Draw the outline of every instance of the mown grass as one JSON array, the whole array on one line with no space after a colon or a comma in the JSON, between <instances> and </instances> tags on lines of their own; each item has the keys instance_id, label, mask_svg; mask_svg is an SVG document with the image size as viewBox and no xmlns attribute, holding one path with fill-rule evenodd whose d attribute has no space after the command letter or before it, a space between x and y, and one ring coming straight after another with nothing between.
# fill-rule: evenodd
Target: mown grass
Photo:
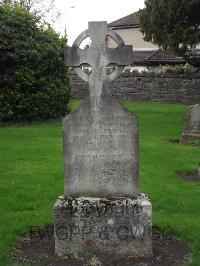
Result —
<instances>
[{"instance_id":1,"label":"mown grass","mask_svg":"<svg viewBox=\"0 0 200 266\"><path fill-rule=\"evenodd\" d=\"M39 226L52 223L53 209L53 205L58 195L63 194L63 167L62 144L62 132L61 123L57 122L51 122L53 123L37 125L4 127L0 128L0 193L0 265L9 265L9 255L12 248L31 227ZM177 178L176 172L181 171L195 170L200 159L200 151L199 147L179 145L170 143L169 139L178 139L184 126L184 121L186 106L182 105L158 104L137 104L129 102L125 102L125 107L131 111L136 113L139 119L140 129L140 159L141 191L147 193L151 199L153 206L153 222L154 226L171 231L175 232L178 237L186 240L191 248L193 255L193 261L192 265L200 265L200 183L191 183ZM73 101L70 106L73 111L79 105L79 101Z\"/></svg>"}]
</instances>

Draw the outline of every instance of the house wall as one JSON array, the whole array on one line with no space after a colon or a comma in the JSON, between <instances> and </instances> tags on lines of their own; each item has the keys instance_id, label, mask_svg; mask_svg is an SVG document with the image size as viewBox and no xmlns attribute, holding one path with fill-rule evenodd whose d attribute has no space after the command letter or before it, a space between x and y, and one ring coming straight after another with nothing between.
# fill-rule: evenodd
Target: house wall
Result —
<instances>
[{"instance_id":1,"label":"house wall","mask_svg":"<svg viewBox=\"0 0 200 266\"><path fill-rule=\"evenodd\" d=\"M120 35L124 41L126 45L132 45L133 47L133 49L150 49L154 48L155 49L159 47L149 42L145 42L143 39L143 35L140 31L140 28L128 28L126 29L114 29L114 31ZM109 43L109 47L115 47L115 46L114 42L110 41Z\"/></svg>"},{"instance_id":2,"label":"house wall","mask_svg":"<svg viewBox=\"0 0 200 266\"><path fill-rule=\"evenodd\" d=\"M185 76L164 74L146 73L129 73L123 75L111 84L111 91L113 96L119 99L124 100L132 100L136 102L150 102L173 103L182 103L191 104L200 103L200 75L189 75ZM74 74L71 74L70 77L71 77L72 87L71 97L77 99L85 98L89 93L88 84L83 81Z\"/></svg>"}]
</instances>

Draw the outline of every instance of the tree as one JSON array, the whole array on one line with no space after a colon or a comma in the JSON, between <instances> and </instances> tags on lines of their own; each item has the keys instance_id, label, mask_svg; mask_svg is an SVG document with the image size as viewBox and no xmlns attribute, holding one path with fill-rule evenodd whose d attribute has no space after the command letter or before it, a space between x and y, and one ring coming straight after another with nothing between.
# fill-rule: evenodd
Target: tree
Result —
<instances>
[{"instance_id":1,"label":"tree","mask_svg":"<svg viewBox=\"0 0 200 266\"><path fill-rule=\"evenodd\" d=\"M145 0L145 8L139 11L139 15L141 30L144 35L144 40L152 42L162 48L167 49L173 52L178 55L183 56L190 62L195 63L194 59L191 55L190 51L194 48L200 43L200 0Z\"/></svg>"},{"instance_id":2,"label":"tree","mask_svg":"<svg viewBox=\"0 0 200 266\"><path fill-rule=\"evenodd\" d=\"M56 19L57 20L60 15L60 11L58 11L54 4L55 0L12 0L0 0L0 4L1 6L20 7L25 9L29 12L33 12L37 14L37 16L39 16L47 21L47 19L50 23L54 23Z\"/></svg>"},{"instance_id":3,"label":"tree","mask_svg":"<svg viewBox=\"0 0 200 266\"><path fill-rule=\"evenodd\" d=\"M67 73L67 69L64 64L64 47L66 44L66 39L60 37L49 25L43 24L38 16L20 7L0 6L0 122L44 120L64 116L67 111L67 104L69 100L69 91L70 93L69 79Z\"/></svg>"}]
</instances>

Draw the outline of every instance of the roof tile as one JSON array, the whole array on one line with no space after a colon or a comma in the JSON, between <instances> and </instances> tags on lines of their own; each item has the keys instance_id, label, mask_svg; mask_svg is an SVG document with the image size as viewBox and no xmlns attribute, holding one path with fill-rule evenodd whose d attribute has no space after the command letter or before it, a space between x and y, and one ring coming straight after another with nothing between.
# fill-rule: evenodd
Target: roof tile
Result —
<instances>
[{"instance_id":1,"label":"roof tile","mask_svg":"<svg viewBox=\"0 0 200 266\"><path fill-rule=\"evenodd\" d=\"M139 65L145 64L143 65L152 64L157 64L155 65L164 64L170 64L185 63L184 59L180 57L178 57L174 55L168 51L162 50L163 49L159 49L155 51L133 51L133 64L141 64Z\"/></svg>"},{"instance_id":2,"label":"roof tile","mask_svg":"<svg viewBox=\"0 0 200 266\"><path fill-rule=\"evenodd\" d=\"M139 26L139 19L137 15L139 13L137 12L131 14L114 21L108 24L109 27L126 27L135 26Z\"/></svg>"}]
</instances>

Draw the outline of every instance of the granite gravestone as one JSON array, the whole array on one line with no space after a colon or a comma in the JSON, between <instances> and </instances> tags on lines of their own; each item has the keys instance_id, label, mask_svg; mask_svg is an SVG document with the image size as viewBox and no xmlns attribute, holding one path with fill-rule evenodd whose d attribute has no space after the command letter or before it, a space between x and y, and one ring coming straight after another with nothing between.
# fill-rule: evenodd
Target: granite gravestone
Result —
<instances>
[{"instance_id":1,"label":"granite gravestone","mask_svg":"<svg viewBox=\"0 0 200 266\"><path fill-rule=\"evenodd\" d=\"M81 34L74 42L73 47L65 49L65 62L67 66L73 66L76 73L84 80L89 82L90 94L88 98L82 102L81 106L74 112L68 115L63 119L64 145L64 165L65 171L64 196L59 197L55 204L54 209L55 251L58 256L77 256L82 254L88 249L109 254L119 254L139 257L152 256L152 246L151 203L145 195L139 193L138 133L138 125L136 117L121 106L110 94L109 83L121 74L125 65L132 64L132 46L126 46L121 38L115 32L108 30L107 22L89 22L89 29ZM118 45L115 49L108 48L106 44L107 35L113 38ZM91 46L87 49L79 49L81 43L86 37L91 37ZM89 76L81 70L80 66L86 63L92 67L92 72ZM111 74L107 76L106 69L107 64L115 64L119 67Z\"/></svg>"},{"instance_id":2,"label":"granite gravestone","mask_svg":"<svg viewBox=\"0 0 200 266\"><path fill-rule=\"evenodd\" d=\"M196 140L200 140L200 105L198 104L191 106L188 109L187 117L187 121L185 129L181 136L181 141L180 139L181 144L188 144Z\"/></svg>"}]
</instances>

